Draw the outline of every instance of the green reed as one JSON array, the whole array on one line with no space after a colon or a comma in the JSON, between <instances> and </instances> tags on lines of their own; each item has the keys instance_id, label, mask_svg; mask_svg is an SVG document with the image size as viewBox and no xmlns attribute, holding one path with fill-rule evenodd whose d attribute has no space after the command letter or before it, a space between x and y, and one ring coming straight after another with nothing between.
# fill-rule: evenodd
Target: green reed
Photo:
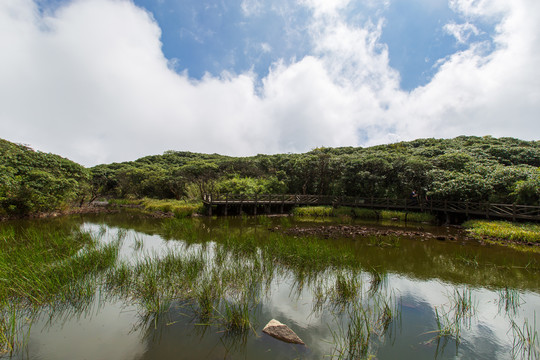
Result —
<instances>
[{"instance_id":1,"label":"green reed","mask_svg":"<svg viewBox=\"0 0 540 360\"><path fill-rule=\"evenodd\" d=\"M112 265L116 260L120 243L119 239L103 246L99 245L97 237L73 227L63 229L51 223L39 223L36 227L21 229L8 225L2 227L0 231L0 296L2 300L0 306L0 338L2 350L12 352L22 347L30 327L32 315L40 307L47 306L53 310L67 306L80 310L86 308L93 298L97 288L98 276Z\"/></svg>"},{"instance_id":2,"label":"green reed","mask_svg":"<svg viewBox=\"0 0 540 360\"><path fill-rule=\"evenodd\" d=\"M498 290L499 298L498 302L499 310L504 309L506 313L512 316L516 314L518 310L522 303L519 291L517 290L506 287Z\"/></svg>"},{"instance_id":3,"label":"green reed","mask_svg":"<svg viewBox=\"0 0 540 360\"><path fill-rule=\"evenodd\" d=\"M532 360L536 360L540 359L540 344L537 330L536 329L536 314L535 312L533 323L529 325L529 320L525 318L523 325L520 327L513 319L511 322L511 327L514 337L512 351L513 358L518 358Z\"/></svg>"}]
</instances>

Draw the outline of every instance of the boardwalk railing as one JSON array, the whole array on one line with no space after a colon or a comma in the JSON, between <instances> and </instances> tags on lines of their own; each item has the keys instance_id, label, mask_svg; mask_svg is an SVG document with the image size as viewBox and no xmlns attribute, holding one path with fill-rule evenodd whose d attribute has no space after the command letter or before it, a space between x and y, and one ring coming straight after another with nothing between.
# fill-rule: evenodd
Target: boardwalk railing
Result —
<instances>
[{"instance_id":1,"label":"boardwalk railing","mask_svg":"<svg viewBox=\"0 0 540 360\"><path fill-rule=\"evenodd\" d=\"M438 212L463 214L467 216L471 215L476 216L504 218L513 220L522 219L540 221L540 206L533 206L510 204L501 204L466 202L439 200L404 199L353 197L347 196L312 195L274 194L204 194L203 201L206 205L233 206L286 205L290 206L321 205L344 206L361 207L365 208Z\"/></svg>"}]
</instances>

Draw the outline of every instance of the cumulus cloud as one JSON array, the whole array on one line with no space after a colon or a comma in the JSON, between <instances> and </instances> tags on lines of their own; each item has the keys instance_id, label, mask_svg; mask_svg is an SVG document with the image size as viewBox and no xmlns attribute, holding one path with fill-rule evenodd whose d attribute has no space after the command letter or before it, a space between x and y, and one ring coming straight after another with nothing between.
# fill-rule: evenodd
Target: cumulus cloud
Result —
<instances>
[{"instance_id":1,"label":"cumulus cloud","mask_svg":"<svg viewBox=\"0 0 540 360\"><path fill-rule=\"evenodd\" d=\"M126 160L171 149L222 153L234 155L305 151L318 146L366 145L420 137L449 137L463 134L513 136L530 139L540 134L540 71L537 65L540 59L540 5L536 0L490 1L451 0L452 6L464 16L478 18L503 14L493 41L495 48L487 52L483 43L475 43L445 59L431 82L409 93L399 89L399 73L389 66L387 46L380 43L383 19L372 19L361 25L350 25L341 14L350 1L329 2L306 0L302 3L313 15L309 31L313 47L312 53L300 59L277 59L264 79L251 72L239 74L225 72L217 77L208 75L199 80L189 78L188 72L178 73L162 53L159 27L151 14L135 6L130 0L90 0L70 2L53 13L40 13L32 0L3 0L0 4L0 137L66 156L87 165ZM242 5L247 8L260 2L245 0Z\"/></svg>"}]
</instances>

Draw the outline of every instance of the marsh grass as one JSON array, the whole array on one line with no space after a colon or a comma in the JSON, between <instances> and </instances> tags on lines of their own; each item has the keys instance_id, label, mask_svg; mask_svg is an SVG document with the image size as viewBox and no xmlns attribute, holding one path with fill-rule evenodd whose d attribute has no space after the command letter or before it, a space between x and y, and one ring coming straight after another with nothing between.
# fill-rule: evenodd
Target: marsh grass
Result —
<instances>
[{"instance_id":1,"label":"marsh grass","mask_svg":"<svg viewBox=\"0 0 540 360\"><path fill-rule=\"evenodd\" d=\"M511 316L515 315L519 309L522 303L519 291L518 290L505 287L505 288L498 290L499 298L498 302L499 312L504 309L507 314Z\"/></svg>"},{"instance_id":2,"label":"marsh grass","mask_svg":"<svg viewBox=\"0 0 540 360\"><path fill-rule=\"evenodd\" d=\"M373 295L385 288L388 282L388 274L384 271L379 270L376 268L372 267L369 271L369 272L371 276L369 290L369 294Z\"/></svg>"},{"instance_id":3,"label":"marsh grass","mask_svg":"<svg viewBox=\"0 0 540 360\"><path fill-rule=\"evenodd\" d=\"M146 198L137 200L123 199L115 199L109 200L109 203L113 205L130 206L141 206L144 210L152 212L159 211L167 213L172 213L176 218L192 217L194 214L203 213L204 208L202 202L189 202L180 200L166 199L155 199Z\"/></svg>"},{"instance_id":4,"label":"marsh grass","mask_svg":"<svg viewBox=\"0 0 540 360\"><path fill-rule=\"evenodd\" d=\"M540 346L538 334L536 328L536 314L535 312L533 323L529 325L529 320L525 318L523 325L520 327L513 319L511 323L511 328L514 337L512 351L513 358L518 358L530 360L536 360L540 359Z\"/></svg>"},{"instance_id":5,"label":"marsh grass","mask_svg":"<svg viewBox=\"0 0 540 360\"><path fill-rule=\"evenodd\" d=\"M438 352L441 339L444 339L443 350L450 339L454 340L456 345L456 351L461 341L461 335L463 327L470 328L472 319L476 313L476 304L471 291L468 287L461 290L455 288L454 291L449 297L449 303L445 311L445 306L435 307L435 321L438 328L432 332L436 333L436 337L430 341L437 341L437 354Z\"/></svg>"},{"instance_id":6,"label":"marsh grass","mask_svg":"<svg viewBox=\"0 0 540 360\"><path fill-rule=\"evenodd\" d=\"M503 221L474 220L464 223L463 226L474 236L480 238L486 236L523 243L540 243L540 225L536 224L520 223L514 223Z\"/></svg>"},{"instance_id":7,"label":"marsh grass","mask_svg":"<svg viewBox=\"0 0 540 360\"><path fill-rule=\"evenodd\" d=\"M334 348L332 358L343 359L365 359L368 355L370 348L370 341L372 334L372 328L368 313L362 306L354 306L348 310L347 316L349 320L345 326L342 322L338 327L337 330L330 328L333 339Z\"/></svg>"},{"instance_id":8,"label":"marsh grass","mask_svg":"<svg viewBox=\"0 0 540 360\"><path fill-rule=\"evenodd\" d=\"M340 272L337 274L330 298L335 307L342 310L350 304L358 301L361 296L362 284L361 278L359 273L355 271L345 272Z\"/></svg>"},{"instance_id":9,"label":"marsh grass","mask_svg":"<svg viewBox=\"0 0 540 360\"><path fill-rule=\"evenodd\" d=\"M297 216L312 217L329 217L333 216L333 208L329 206L308 206L304 207L297 207L293 209L293 215Z\"/></svg>"},{"instance_id":10,"label":"marsh grass","mask_svg":"<svg viewBox=\"0 0 540 360\"><path fill-rule=\"evenodd\" d=\"M363 359L375 357L376 349L376 340L382 340L388 335L392 338L396 335L398 326L401 324L401 301L398 301L394 292L389 294L382 294L351 303L347 308L345 313L340 315L340 317L335 328L330 328L334 345L332 358L343 359ZM392 329L396 331L389 331Z\"/></svg>"},{"instance_id":11,"label":"marsh grass","mask_svg":"<svg viewBox=\"0 0 540 360\"><path fill-rule=\"evenodd\" d=\"M39 226L23 229L7 226L1 228L0 241L0 299L3 299L1 304L0 333L1 348L5 351L13 352L22 347L31 325L31 319L38 308L47 307L54 311L68 307L82 312L93 299L97 288L98 276L116 262L121 240L116 240L106 245L100 245L96 237L75 228L62 228L49 224L40 224Z\"/></svg>"},{"instance_id":12,"label":"marsh grass","mask_svg":"<svg viewBox=\"0 0 540 360\"><path fill-rule=\"evenodd\" d=\"M293 215L301 217L306 217L321 218L330 217L341 218L344 222L348 219L377 220L394 220L412 222L427 222L431 223L436 220L434 216L428 213L406 212L402 211L380 210L376 210L363 208L343 207L334 208L330 206L308 206L306 207L298 207L293 210Z\"/></svg>"}]
</instances>

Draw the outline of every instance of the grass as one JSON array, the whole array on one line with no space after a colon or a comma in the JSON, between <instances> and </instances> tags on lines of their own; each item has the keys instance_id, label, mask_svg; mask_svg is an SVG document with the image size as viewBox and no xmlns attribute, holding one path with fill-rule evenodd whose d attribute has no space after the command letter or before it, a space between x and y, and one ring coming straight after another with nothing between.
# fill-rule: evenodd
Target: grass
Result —
<instances>
[{"instance_id":1,"label":"grass","mask_svg":"<svg viewBox=\"0 0 540 360\"><path fill-rule=\"evenodd\" d=\"M385 210L377 210L361 208L343 207L334 208L330 206L309 206L305 207L296 207L293 211L294 216L307 217L322 218L326 217L351 218L366 220L392 220L412 222L434 222L435 220L433 215L426 213L409 212Z\"/></svg>"},{"instance_id":2,"label":"grass","mask_svg":"<svg viewBox=\"0 0 540 360\"><path fill-rule=\"evenodd\" d=\"M345 330L345 326L338 327L338 330L331 330L334 346L335 344L334 351L332 358L343 359L364 359L368 356L372 331L370 319L366 309L360 306L354 306L349 310L348 315L349 321Z\"/></svg>"},{"instance_id":3,"label":"grass","mask_svg":"<svg viewBox=\"0 0 540 360\"><path fill-rule=\"evenodd\" d=\"M0 300L0 350L12 352L24 345L25 333L29 330L31 322L27 323L24 319L32 317L39 307L47 306L53 309L69 306L78 309L84 309L93 298L97 287L96 275L104 271L115 263L121 241L113 241L108 245L100 246L97 239L88 233L72 228L61 228L46 223L39 226L23 229L7 225L0 228Z\"/></svg>"},{"instance_id":4,"label":"grass","mask_svg":"<svg viewBox=\"0 0 540 360\"><path fill-rule=\"evenodd\" d=\"M433 332L437 334L433 340L437 340L437 354L439 350L440 339L444 339L443 351L449 339L452 339L456 342L456 351L461 341L461 334L463 326L470 327L472 318L476 312L476 307L475 302L472 296L472 291L468 288L464 288L462 291L455 289L453 294L449 296L449 302L447 310L445 312L444 306L439 307L435 307L435 321L438 328Z\"/></svg>"},{"instance_id":5,"label":"grass","mask_svg":"<svg viewBox=\"0 0 540 360\"><path fill-rule=\"evenodd\" d=\"M498 303L499 307L499 310L504 309L506 313L512 316L516 314L518 310L522 303L519 291L517 290L506 287L498 291L499 295L499 299Z\"/></svg>"},{"instance_id":6,"label":"grass","mask_svg":"<svg viewBox=\"0 0 540 360\"><path fill-rule=\"evenodd\" d=\"M533 323L530 325L528 319L525 319L523 325L520 327L516 322L512 320L512 331L514 335L514 339L512 351L512 357L517 358L535 360L540 359L540 346L538 334L536 330L536 314L535 314Z\"/></svg>"},{"instance_id":7,"label":"grass","mask_svg":"<svg viewBox=\"0 0 540 360\"><path fill-rule=\"evenodd\" d=\"M144 210L152 212L160 211L167 213L171 213L178 218L189 217L203 212L203 206L201 202L189 202L180 200L166 199L155 199L146 198L137 200L121 199L115 199L109 200L109 203L115 205L141 206Z\"/></svg>"},{"instance_id":8,"label":"grass","mask_svg":"<svg viewBox=\"0 0 540 360\"><path fill-rule=\"evenodd\" d=\"M332 343L334 346L332 358L339 359L364 359L375 358L375 339L380 339L384 337L392 327L393 324L397 325L400 321L401 317L401 303L397 301L395 294L391 293L389 294L380 294L376 296L364 299L364 301L355 301L349 304L345 313L337 323L336 328L329 328L333 339Z\"/></svg>"},{"instance_id":9,"label":"grass","mask_svg":"<svg viewBox=\"0 0 540 360\"><path fill-rule=\"evenodd\" d=\"M161 233L173 238L188 240L183 251L173 250L163 256L148 254L136 263L116 261L118 247L126 233L119 231L110 247L99 246L98 238L76 231L62 231L52 228L21 231L11 227L1 227L0 264L14 257L18 247L28 246L21 254L31 251L37 253L28 258L22 257L23 267L33 267L34 256L49 259L42 273L45 280L27 284L32 291L12 286L0 288L10 294L9 299L24 299L23 303L17 301L14 308L0 298L0 349L9 352L24 346L28 327L23 321L26 317L26 304L56 306L72 304L80 310L91 300L100 286L110 295L136 305L145 324L157 327L160 316L168 313L179 304L201 325L218 328L220 333L245 336L257 327L260 303L277 276L287 276L298 289L298 295L307 285L313 290L313 311L328 311L341 320L331 331L334 340L334 358L366 358L376 353L377 339L390 336L399 319L399 306L396 300L388 296L388 273L383 269L363 266L353 251L354 244L307 237L292 238L280 233L260 231L267 223L259 220L253 229L229 227L212 228L210 243L200 238L200 231L207 225L199 219L160 219ZM462 329L475 314L475 303L470 289L455 290L449 297L448 312L441 308L436 309L437 339L445 338L460 339ZM525 338L524 344L538 342L528 326L516 328L516 339ZM500 304L519 303L512 290L500 295ZM135 239L135 248L144 248L142 238ZM472 261L473 254L464 254L463 258ZM102 236L108 233L102 228L96 232Z\"/></svg>"},{"instance_id":10,"label":"grass","mask_svg":"<svg viewBox=\"0 0 540 360\"><path fill-rule=\"evenodd\" d=\"M477 238L490 237L502 240L507 240L519 243L540 243L540 225L536 224L522 223L514 223L503 221L472 220L463 224L463 227L472 235Z\"/></svg>"}]
</instances>

